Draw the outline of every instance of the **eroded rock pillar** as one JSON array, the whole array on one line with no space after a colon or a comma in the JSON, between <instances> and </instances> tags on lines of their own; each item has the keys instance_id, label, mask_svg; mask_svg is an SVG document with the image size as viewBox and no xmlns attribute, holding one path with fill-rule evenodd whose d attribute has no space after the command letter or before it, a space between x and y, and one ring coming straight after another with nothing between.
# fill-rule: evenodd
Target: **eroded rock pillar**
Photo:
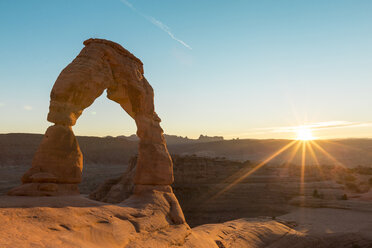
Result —
<instances>
[{"instance_id":1,"label":"eroded rock pillar","mask_svg":"<svg viewBox=\"0 0 372 248\"><path fill-rule=\"evenodd\" d=\"M149 117L143 116L136 117L137 130L137 134L140 139L139 146L138 157L134 182L137 185L169 185L173 183L173 166L171 158L168 152L163 134L163 130L160 126L160 119L155 113Z\"/></svg>"},{"instance_id":2,"label":"eroded rock pillar","mask_svg":"<svg viewBox=\"0 0 372 248\"><path fill-rule=\"evenodd\" d=\"M14 189L9 192L10 195L23 195L44 196L48 196L70 194L79 194L78 185L81 181L82 177L83 157L76 139L71 127L62 125L53 125L48 128L38 149L33 159L31 168L23 175L22 180L23 185Z\"/></svg>"}]
</instances>

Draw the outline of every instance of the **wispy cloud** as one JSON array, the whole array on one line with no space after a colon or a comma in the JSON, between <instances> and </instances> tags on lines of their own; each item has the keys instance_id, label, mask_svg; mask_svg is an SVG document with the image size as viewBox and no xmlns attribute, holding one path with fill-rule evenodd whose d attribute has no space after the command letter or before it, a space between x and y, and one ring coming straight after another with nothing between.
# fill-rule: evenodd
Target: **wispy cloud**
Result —
<instances>
[{"instance_id":1,"label":"wispy cloud","mask_svg":"<svg viewBox=\"0 0 372 248\"><path fill-rule=\"evenodd\" d=\"M159 28L166 33L174 40L178 42L187 48L191 50L192 50L192 47L182 40L178 38L173 34L171 30L167 25L162 22L151 16L146 15L136 9L129 1L125 0L121 0L122 4L123 3L129 8L133 11L149 21L154 25Z\"/></svg>"},{"instance_id":2,"label":"wispy cloud","mask_svg":"<svg viewBox=\"0 0 372 248\"><path fill-rule=\"evenodd\" d=\"M340 128L351 127L355 127L368 126L372 125L372 122L359 122L339 121L328 121L326 122L320 122L307 124L303 125L295 126L279 127L265 128L266 130L270 130L273 132L278 133L291 132L295 132L301 129L308 129L312 130L329 129Z\"/></svg>"},{"instance_id":3,"label":"wispy cloud","mask_svg":"<svg viewBox=\"0 0 372 248\"><path fill-rule=\"evenodd\" d=\"M98 113L96 111L92 111L91 114L92 115L96 115Z\"/></svg>"},{"instance_id":4,"label":"wispy cloud","mask_svg":"<svg viewBox=\"0 0 372 248\"><path fill-rule=\"evenodd\" d=\"M136 11L136 10L133 5L129 2L125 0L121 0L122 2L134 11Z\"/></svg>"},{"instance_id":5,"label":"wispy cloud","mask_svg":"<svg viewBox=\"0 0 372 248\"><path fill-rule=\"evenodd\" d=\"M286 133L297 133L299 130L308 129L312 131L317 131L329 129L343 128L347 128L364 127L372 126L372 122L360 122L338 121L328 121L324 122L318 122L295 126L280 126L261 128L254 128L247 130L247 132L228 135L223 135L226 137L244 137L255 136L253 137L265 135L269 133L275 134Z\"/></svg>"},{"instance_id":6,"label":"wispy cloud","mask_svg":"<svg viewBox=\"0 0 372 248\"><path fill-rule=\"evenodd\" d=\"M25 105L24 104L23 109L27 111L31 111L33 108L33 107L29 105Z\"/></svg>"}]
</instances>

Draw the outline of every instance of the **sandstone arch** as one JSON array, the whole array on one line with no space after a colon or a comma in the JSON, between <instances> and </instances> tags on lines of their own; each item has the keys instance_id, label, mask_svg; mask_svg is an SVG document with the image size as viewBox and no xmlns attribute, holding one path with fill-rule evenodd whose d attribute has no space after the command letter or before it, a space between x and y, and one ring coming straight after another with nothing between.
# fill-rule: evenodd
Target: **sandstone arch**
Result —
<instances>
[{"instance_id":1,"label":"sandstone arch","mask_svg":"<svg viewBox=\"0 0 372 248\"><path fill-rule=\"evenodd\" d=\"M89 107L106 89L108 98L116 102L134 119L137 126L137 134L140 140L139 145L139 151L134 182L137 185L170 185L173 181L173 165L167 149L162 129L159 124L161 120L154 111L154 94L152 88L144 76L143 65L141 61L128 51L118 44L107 40L99 39L89 39L84 42L85 46L80 53L59 75L50 94L50 105L47 119L55 125L49 127L33 159L32 166L22 177L23 185L10 191L10 195L57 195L78 193L78 183L80 183L83 164L83 158L77 141L72 129L85 108Z\"/></svg>"}]
</instances>

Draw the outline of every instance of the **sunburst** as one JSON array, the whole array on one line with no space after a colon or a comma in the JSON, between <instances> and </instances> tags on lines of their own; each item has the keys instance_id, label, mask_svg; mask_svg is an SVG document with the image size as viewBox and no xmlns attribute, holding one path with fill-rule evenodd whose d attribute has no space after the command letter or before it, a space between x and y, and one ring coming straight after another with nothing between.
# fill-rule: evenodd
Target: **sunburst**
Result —
<instances>
[{"instance_id":1,"label":"sunburst","mask_svg":"<svg viewBox=\"0 0 372 248\"><path fill-rule=\"evenodd\" d=\"M295 138L298 140L305 141L314 140L315 138L312 134L312 130L310 128L300 127L296 130L297 137Z\"/></svg>"},{"instance_id":2,"label":"sunburst","mask_svg":"<svg viewBox=\"0 0 372 248\"><path fill-rule=\"evenodd\" d=\"M286 144L282 147L269 156L263 161L254 167L250 169L246 168L238 172L227 179L227 181L233 181L225 187L214 195L211 199L217 198L226 192L231 189L243 180L250 176L275 158L284 152L292 148L292 150L286 162L287 167L292 161L296 154L301 153L301 163L300 186L300 194L303 195L305 191L305 181L306 165L307 157L306 159L307 152L314 161L315 161L316 167L319 171L321 176L324 178L324 175L318 159L316 155L315 150L320 152L331 160L337 165L345 166L324 149L316 140L312 133L312 129L308 128L305 126L299 126L293 129L296 134L296 139Z\"/></svg>"}]
</instances>

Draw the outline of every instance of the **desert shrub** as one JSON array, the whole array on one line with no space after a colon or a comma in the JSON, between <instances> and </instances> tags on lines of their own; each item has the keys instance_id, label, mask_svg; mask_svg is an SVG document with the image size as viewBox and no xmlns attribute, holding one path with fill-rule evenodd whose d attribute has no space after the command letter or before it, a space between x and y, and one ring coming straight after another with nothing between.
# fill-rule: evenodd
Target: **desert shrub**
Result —
<instances>
[{"instance_id":1,"label":"desert shrub","mask_svg":"<svg viewBox=\"0 0 372 248\"><path fill-rule=\"evenodd\" d=\"M324 197L325 196L321 193L319 193L317 189L314 189L313 193L313 197L316 198L323 199Z\"/></svg>"},{"instance_id":2,"label":"desert shrub","mask_svg":"<svg viewBox=\"0 0 372 248\"><path fill-rule=\"evenodd\" d=\"M369 191L370 189L370 185L366 182L362 182L358 185L359 191L359 193L365 193Z\"/></svg>"},{"instance_id":3,"label":"desert shrub","mask_svg":"<svg viewBox=\"0 0 372 248\"><path fill-rule=\"evenodd\" d=\"M361 192L358 186L359 185L355 185L357 184L351 182L347 182L345 185L349 190L359 193Z\"/></svg>"},{"instance_id":4,"label":"desert shrub","mask_svg":"<svg viewBox=\"0 0 372 248\"><path fill-rule=\"evenodd\" d=\"M372 169L371 167L367 167L359 166L355 168L352 170L359 174L368 175L372 175Z\"/></svg>"},{"instance_id":5,"label":"desert shrub","mask_svg":"<svg viewBox=\"0 0 372 248\"><path fill-rule=\"evenodd\" d=\"M314 189L313 193L313 197L316 198L318 197L318 193L317 189Z\"/></svg>"},{"instance_id":6,"label":"desert shrub","mask_svg":"<svg viewBox=\"0 0 372 248\"><path fill-rule=\"evenodd\" d=\"M350 174L345 174L343 177L344 180L350 182L352 181L353 183L356 179L356 177L354 175Z\"/></svg>"},{"instance_id":7,"label":"desert shrub","mask_svg":"<svg viewBox=\"0 0 372 248\"><path fill-rule=\"evenodd\" d=\"M247 160L243 162L242 163L243 166L250 165L251 165L251 161L249 160Z\"/></svg>"}]
</instances>

